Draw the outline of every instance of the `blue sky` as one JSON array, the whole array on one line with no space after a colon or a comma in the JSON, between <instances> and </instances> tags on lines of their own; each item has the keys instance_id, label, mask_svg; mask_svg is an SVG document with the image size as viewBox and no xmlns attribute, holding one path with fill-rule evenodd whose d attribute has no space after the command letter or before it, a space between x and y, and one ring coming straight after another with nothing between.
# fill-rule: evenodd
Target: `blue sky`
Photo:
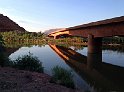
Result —
<instances>
[{"instance_id":1,"label":"blue sky","mask_svg":"<svg viewBox=\"0 0 124 92\"><path fill-rule=\"evenodd\" d=\"M11 19L18 23L19 25L23 27L27 30L33 32L43 31L48 29L57 28L62 28L74 26L87 23L101 20L115 17L124 16L124 0L0 0L0 13L1 13L7 16Z\"/></svg>"}]
</instances>

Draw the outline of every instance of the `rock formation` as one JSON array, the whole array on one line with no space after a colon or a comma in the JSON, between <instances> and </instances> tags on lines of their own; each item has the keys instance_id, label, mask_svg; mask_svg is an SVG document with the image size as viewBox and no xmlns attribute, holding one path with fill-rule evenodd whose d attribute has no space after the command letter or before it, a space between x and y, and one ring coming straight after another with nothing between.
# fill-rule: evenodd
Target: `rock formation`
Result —
<instances>
[{"instance_id":1,"label":"rock formation","mask_svg":"<svg viewBox=\"0 0 124 92\"><path fill-rule=\"evenodd\" d=\"M25 32L26 30L22 27L21 27L16 23L6 16L5 16L2 14L0 14L0 32L10 31L14 31Z\"/></svg>"}]
</instances>

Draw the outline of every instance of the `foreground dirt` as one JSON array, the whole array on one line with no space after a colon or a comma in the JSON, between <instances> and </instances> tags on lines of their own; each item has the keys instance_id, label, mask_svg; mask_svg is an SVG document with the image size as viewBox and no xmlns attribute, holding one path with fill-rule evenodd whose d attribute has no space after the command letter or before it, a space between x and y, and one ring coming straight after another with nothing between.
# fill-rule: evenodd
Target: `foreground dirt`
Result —
<instances>
[{"instance_id":1,"label":"foreground dirt","mask_svg":"<svg viewBox=\"0 0 124 92\"><path fill-rule=\"evenodd\" d=\"M27 71L19 70L13 68L5 67L4 68L0 67L0 92L80 92L77 90L75 90L67 88L63 86L52 83L49 82L51 78L49 75L41 73L31 72Z\"/></svg>"}]
</instances>

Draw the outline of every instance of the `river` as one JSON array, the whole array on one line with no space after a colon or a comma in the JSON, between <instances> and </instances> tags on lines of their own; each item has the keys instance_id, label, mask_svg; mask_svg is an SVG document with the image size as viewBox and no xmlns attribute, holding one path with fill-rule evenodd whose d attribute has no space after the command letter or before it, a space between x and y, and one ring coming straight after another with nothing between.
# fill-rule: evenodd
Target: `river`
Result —
<instances>
[{"instance_id":1,"label":"river","mask_svg":"<svg viewBox=\"0 0 124 92\"><path fill-rule=\"evenodd\" d=\"M87 47L82 47L78 48L74 46L68 46L68 48L66 47L55 45L47 45L41 46L37 45L33 45L29 47L23 46L17 49L10 54L9 58L13 60L15 60L17 57L28 54L30 52L31 54L32 52L34 56L38 57L38 58L42 63L44 68L44 72L50 75L52 75L52 73L51 69L57 65L62 67L68 70L71 70L74 76L73 77L76 87L81 90L95 90L101 92L108 92L112 91L116 92L124 92L124 52L122 51L106 49L105 48L102 52L102 62L98 63L94 62L96 63L90 62L91 64L92 65L88 66L87 59Z\"/></svg>"}]
</instances>

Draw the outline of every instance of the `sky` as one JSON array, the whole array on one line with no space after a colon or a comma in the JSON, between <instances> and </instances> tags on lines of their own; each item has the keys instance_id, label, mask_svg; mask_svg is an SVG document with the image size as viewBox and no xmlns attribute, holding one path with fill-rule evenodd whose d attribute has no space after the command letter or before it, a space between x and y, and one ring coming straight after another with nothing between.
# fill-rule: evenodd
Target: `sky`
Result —
<instances>
[{"instance_id":1,"label":"sky","mask_svg":"<svg viewBox=\"0 0 124 92\"><path fill-rule=\"evenodd\" d=\"M0 0L0 13L5 15L6 16L7 16L18 24L23 27L28 31L33 32L44 32L45 30L57 28L65 28L79 25L97 21L111 18L115 17L124 16L124 0Z\"/></svg>"}]
</instances>

